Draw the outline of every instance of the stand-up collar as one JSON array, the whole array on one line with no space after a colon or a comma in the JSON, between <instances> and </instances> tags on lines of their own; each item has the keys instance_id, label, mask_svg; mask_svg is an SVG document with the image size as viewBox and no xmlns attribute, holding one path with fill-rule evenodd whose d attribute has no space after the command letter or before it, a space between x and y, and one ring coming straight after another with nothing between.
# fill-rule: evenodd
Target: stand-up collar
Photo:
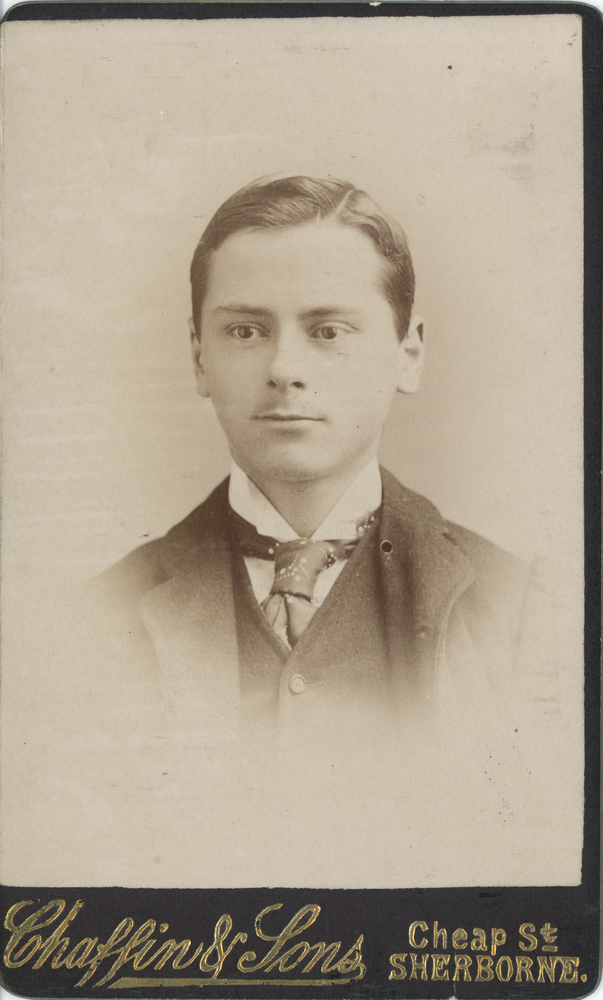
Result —
<instances>
[{"instance_id":1,"label":"stand-up collar","mask_svg":"<svg viewBox=\"0 0 603 1000\"><path fill-rule=\"evenodd\" d=\"M312 536L313 540L354 538L356 534L356 522L379 507L382 499L382 482L377 460L375 457L358 475L335 504L325 519ZM255 526L260 534L274 538L282 542L296 540L298 535L247 475L233 461L229 486L229 505L244 519Z\"/></svg>"}]
</instances>

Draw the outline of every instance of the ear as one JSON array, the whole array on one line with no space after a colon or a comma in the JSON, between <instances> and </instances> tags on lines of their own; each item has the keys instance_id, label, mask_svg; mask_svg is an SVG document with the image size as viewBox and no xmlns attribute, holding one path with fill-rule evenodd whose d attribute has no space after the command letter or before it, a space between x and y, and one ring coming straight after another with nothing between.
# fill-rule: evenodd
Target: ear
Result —
<instances>
[{"instance_id":1,"label":"ear","mask_svg":"<svg viewBox=\"0 0 603 1000\"><path fill-rule=\"evenodd\" d=\"M197 335L192 317L188 321L191 340L191 346L193 366L197 384L197 390L200 396L208 398L210 394L207 386L207 382L201 358L201 343L200 339Z\"/></svg>"},{"instance_id":2,"label":"ear","mask_svg":"<svg viewBox=\"0 0 603 1000\"><path fill-rule=\"evenodd\" d=\"M419 387L423 367L425 346L424 341L424 322L421 316L413 315L406 335L399 345L397 391L406 394L415 392Z\"/></svg>"}]
</instances>

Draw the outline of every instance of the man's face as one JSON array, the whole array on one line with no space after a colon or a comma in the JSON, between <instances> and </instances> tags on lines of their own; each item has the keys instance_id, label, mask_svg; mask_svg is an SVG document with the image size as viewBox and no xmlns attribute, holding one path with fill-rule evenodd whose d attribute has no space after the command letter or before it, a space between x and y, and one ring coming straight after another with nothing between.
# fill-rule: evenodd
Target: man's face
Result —
<instances>
[{"instance_id":1,"label":"man's face","mask_svg":"<svg viewBox=\"0 0 603 1000\"><path fill-rule=\"evenodd\" d=\"M202 307L200 343L193 336L193 354L200 394L210 395L236 462L258 485L271 480L308 481L359 470L376 454L382 429L396 390L412 391L417 387L422 360L422 340L419 319L412 322L408 337L399 344L393 312L380 287L383 262L368 236L333 221L321 221L275 232L263 230L234 234L212 256L207 293Z\"/></svg>"}]
</instances>

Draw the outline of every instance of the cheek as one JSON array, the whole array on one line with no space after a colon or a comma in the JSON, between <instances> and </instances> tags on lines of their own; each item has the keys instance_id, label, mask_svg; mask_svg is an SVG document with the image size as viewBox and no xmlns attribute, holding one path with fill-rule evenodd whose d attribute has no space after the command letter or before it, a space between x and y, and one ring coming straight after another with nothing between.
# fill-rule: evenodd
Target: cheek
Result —
<instances>
[{"instance_id":1,"label":"cheek","mask_svg":"<svg viewBox=\"0 0 603 1000\"><path fill-rule=\"evenodd\" d=\"M360 364L354 366L354 370L349 372L349 393L352 398L362 402L363 406L370 409L372 403L377 410L381 410L385 406L389 406L396 390L397 380L397 369L396 365L397 355L392 352L385 356L376 354L364 358Z\"/></svg>"},{"instance_id":2,"label":"cheek","mask_svg":"<svg viewBox=\"0 0 603 1000\"><path fill-rule=\"evenodd\" d=\"M396 382L392 375L392 371L384 371L378 367L367 366L354 384L348 384L345 399L338 393L347 414L350 428L353 434L369 437L380 431L390 411L396 391Z\"/></svg>"},{"instance_id":3,"label":"cheek","mask_svg":"<svg viewBox=\"0 0 603 1000\"><path fill-rule=\"evenodd\" d=\"M228 351L221 356L209 355L205 364L207 382L210 395L217 408L237 408L249 394L251 381L247 372L238 370L241 366L237 364L237 359L232 357Z\"/></svg>"}]
</instances>

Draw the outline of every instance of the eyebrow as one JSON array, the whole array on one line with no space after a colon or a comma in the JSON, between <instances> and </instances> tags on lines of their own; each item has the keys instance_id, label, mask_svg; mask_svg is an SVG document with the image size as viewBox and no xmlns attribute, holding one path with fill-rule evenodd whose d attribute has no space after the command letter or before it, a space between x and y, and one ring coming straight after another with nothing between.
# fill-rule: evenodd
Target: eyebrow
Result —
<instances>
[{"instance_id":1,"label":"eyebrow","mask_svg":"<svg viewBox=\"0 0 603 1000\"><path fill-rule=\"evenodd\" d=\"M319 307L305 312L301 314L301 318L303 319L326 318L334 316L357 316L361 314L361 310L357 309L351 309L343 307L331 307Z\"/></svg>"},{"instance_id":2,"label":"eyebrow","mask_svg":"<svg viewBox=\"0 0 603 1000\"><path fill-rule=\"evenodd\" d=\"M305 311L301 314L300 318L304 320L337 316L359 316L362 310L352 309L348 309L344 307L324 306ZM272 315L272 311L265 308L247 305L243 303L235 303L215 307L213 314L226 313L233 313L243 315L248 315L262 317L268 317Z\"/></svg>"},{"instance_id":3,"label":"eyebrow","mask_svg":"<svg viewBox=\"0 0 603 1000\"><path fill-rule=\"evenodd\" d=\"M264 317L271 315L271 311L260 307L255 307L244 304L240 304L230 304L216 307L213 311L214 314L221 313L234 313L244 315L250 315Z\"/></svg>"}]
</instances>

